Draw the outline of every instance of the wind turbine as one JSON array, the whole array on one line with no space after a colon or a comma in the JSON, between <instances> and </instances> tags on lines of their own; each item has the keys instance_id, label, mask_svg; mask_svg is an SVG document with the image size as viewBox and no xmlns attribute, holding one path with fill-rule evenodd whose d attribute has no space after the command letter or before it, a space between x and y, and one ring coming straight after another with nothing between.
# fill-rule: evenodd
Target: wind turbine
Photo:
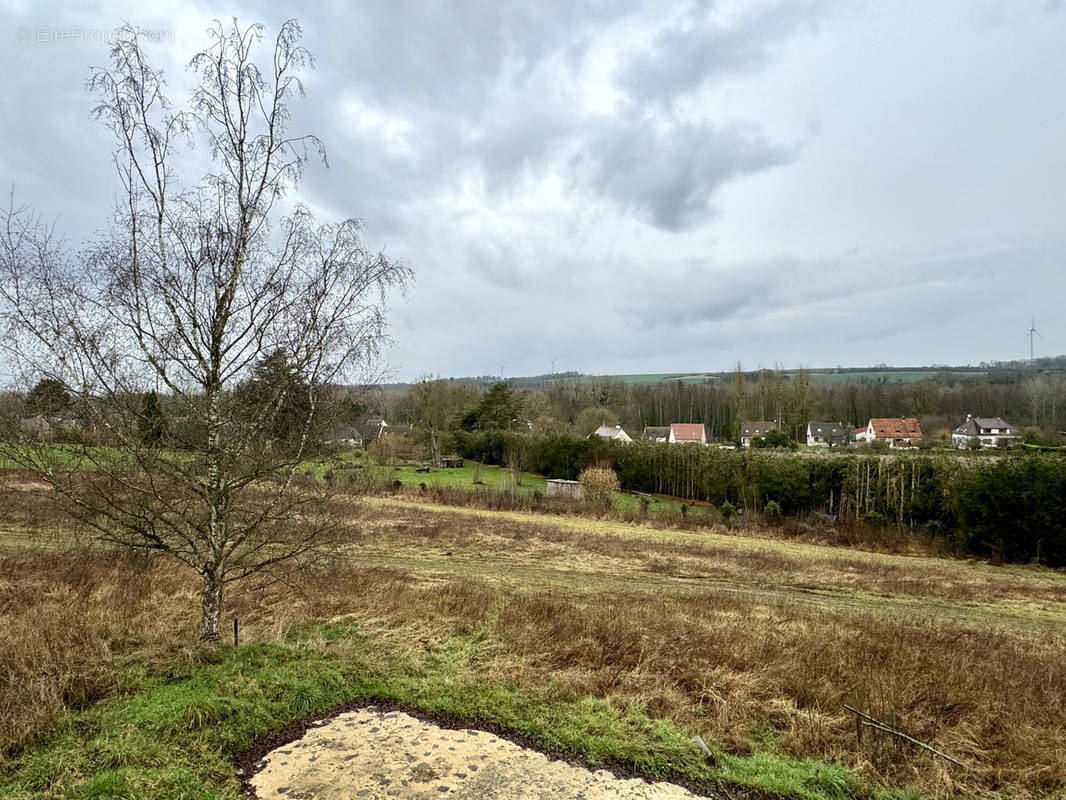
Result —
<instances>
[{"instance_id":1,"label":"wind turbine","mask_svg":"<svg viewBox=\"0 0 1066 800\"><path fill-rule=\"evenodd\" d=\"M1030 340L1030 366L1032 366L1034 362L1034 342L1033 335L1041 336L1035 327L1035 316L1031 322L1031 327L1028 333Z\"/></svg>"}]
</instances>

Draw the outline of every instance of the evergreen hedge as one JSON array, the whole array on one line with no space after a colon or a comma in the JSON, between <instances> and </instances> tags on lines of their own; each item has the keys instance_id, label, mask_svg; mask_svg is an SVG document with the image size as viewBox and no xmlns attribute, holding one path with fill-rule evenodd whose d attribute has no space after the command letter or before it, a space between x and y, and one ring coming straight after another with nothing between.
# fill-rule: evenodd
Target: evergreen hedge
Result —
<instances>
[{"instance_id":1,"label":"evergreen hedge","mask_svg":"<svg viewBox=\"0 0 1066 800\"><path fill-rule=\"evenodd\" d=\"M1066 459L1055 453L1014 452L995 459L968 459L951 455L917 454L872 455L859 453L810 455L776 451L722 450L711 447L644 442L622 444L597 437L584 438L563 434L534 435L497 430L468 432L454 431L454 448L467 458L506 466L510 452L520 450L523 468L551 478L576 479L583 468L597 464L611 464L625 490L664 494L709 502L719 507L726 502L750 512L762 512L771 501L785 514L825 513L846 520L884 519L888 524L947 539L963 552L1014 562L1035 560L1050 566L1066 566Z\"/></svg>"}]
</instances>

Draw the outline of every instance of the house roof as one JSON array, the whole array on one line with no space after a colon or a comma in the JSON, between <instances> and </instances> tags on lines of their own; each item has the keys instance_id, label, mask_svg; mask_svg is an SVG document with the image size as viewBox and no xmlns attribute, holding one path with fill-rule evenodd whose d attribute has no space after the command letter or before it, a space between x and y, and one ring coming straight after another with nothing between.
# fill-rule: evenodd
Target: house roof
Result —
<instances>
[{"instance_id":1,"label":"house roof","mask_svg":"<svg viewBox=\"0 0 1066 800\"><path fill-rule=\"evenodd\" d=\"M365 422L358 426L363 437L367 439L372 439L377 437L388 426L381 417L370 417Z\"/></svg>"},{"instance_id":2,"label":"house roof","mask_svg":"<svg viewBox=\"0 0 1066 800\"><path fill-rule=\"evenodd\" d=\"M358 426L350 425L342 425L335 427L332 431L332 438L335 440L360 440L363 438L362 433Z\"/></svg>"},{"instance_id":3,"label":"house roof","mask_svg":"<svg viewBox=\"0 0 1066 800\"><path fill-rule=\"evenodd\" d=\"M867 427L872 426L876 438L890 439L895 438L922 438L922 432L917 419L912 417L909 418L871 418Z\"/></svg>"},{"instance_id":4,"label":"house roof","mask_svg":"<svg viewBox=\"0 0 1066 800\"><path fill-rule=\"evenodd\" d=\"M600 425L593 434L609 439L618 438L625 433L620 426Z\"/></svg>"},{"instance_id":5,"label":"house roof","mask_svg":"<svg viewBox=\"0 0 1066 800\"><path fill-rule=\"evenodd\" d=\"M981 430L997 429L1004 434L1013 434L1017 432L1008 422L998 417L994 418L968 417L968 419L952 432L961 435L970 435L975 436L980 434Z\"/></svg>"},{"instance_id":6,"label":"house roof","mask_svg":"<svg viewBox=\"0 0 1066 800\"><path fill-rule=\"evenodd\" d=\"M843 429L841 424L837 422L815 422L813 421L808 423L808 431L813 435L820 435L834 437L843 437Z\"/></svg>"},{"instance_id":7,"label":"house roof","mask_svg":"<svg viewBox=\"0 0 1066 800\"><path fill-rule=\"evenodd\" d=\"M20 420L20 427L23 431L35 433L43 433L51 430L51 426L46 418L40 414L34 417L24 418Z\"/></svg>"},{"instance_id":8,"label":"house roof","mask_svg":"<svg viewBox=\"0 0 1066 800\"><path fill-rule=\"evenodd\" d=\"M695 441L700 442L704 441L705 435L704 425L701 423L673 423L670 427L676 441Z\"/></svg>"},{"instance_id":9,"label":"house roof","mask_svg":"<svg viewBox=\"0 0 1066 800\"><path fill-rule=\"evenodd\" d=\"M646 426L643 431L642 438L646 440L665 439L669 437L670 430L670 426Z\"/></svg>"},{"instance_id":10,"label":"house roof","mask_svg":"<svg viewBox=\"0 0 1066 800\"><path fill-rule=\"evenodd\" d=\"M778 428L777 423L772 421L743 421L741 424L741 435L746 436L761 435Z\"/></svg>"}]
</instances>

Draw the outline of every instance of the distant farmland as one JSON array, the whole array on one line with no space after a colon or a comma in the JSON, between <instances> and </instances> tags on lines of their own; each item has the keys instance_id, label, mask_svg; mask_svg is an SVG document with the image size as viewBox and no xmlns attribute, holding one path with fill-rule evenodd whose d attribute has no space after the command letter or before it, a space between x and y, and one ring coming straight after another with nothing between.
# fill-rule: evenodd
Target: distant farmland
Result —
<instances>
[{"instance_id":1,"label":"distant farmland","mask_svg":"<svg viewBox=\"0 0 1066 800\"><path fill-rule=\"evenodd\" d=\"M950 374L960 377L976 377L987 376L988 371L960 370L954 369L936 370L909 369L905 370L835 371L808 372L812 381L818 383L835 383L858 382L881 383L906 383L934 377L943 374Z\"/></svg>"},{"instance_id":2,"label":"distant farmland","mask_svg":"<svg viewBox=\"0 0 1066 800\"><path fill-rule=\"evenodd\" d=\"M808 370L807 373L812 382L824 384L855 382L878 383L908 383L944 374L950 374L960 377L983 377L988 375L988 370L973 368L947 368L943 369L921 368L883 368L879 369L852 369ZM678 381L689 384L720 383L730 380L735 373L730 372L708 373L693 372L689 373L658 373L613 375L603 376L631 384L652 384ZM798 370L786 370L782 373L791 379L798 374ZM745 371L745 377L750 380L757 376L758 371Z\"/></svg>"},{"instance_id":3,"label":"distant farmland","mask_svg":"<svg viewBox=\"0 0 1066 800\"><path fill-rule=\"evenodd\" d=\"M625 383L640 384L649 384L678 381L686 383L697 383L718 382L723 379L724 374L700 373L655 373L651 374L635 374L602 376L616 379Z\"/></svg>"},{"instance_id":4,"label":"distant farmland","mask_svg":"<svg viewBox=\"0 0 1066 800\"><path fill-rule=\"evenodd\" d=\"M1066 355L1051 358L1037 359L1035 364L1019 362L997 362L989 366L958 366L892 367L880 365L871 367L810 368L805 371L814 384L864 383L908 383L940 376L951 376L958 379L973 378L988 378L995 374L1015 375L1036 372L1066 372ZM514 387L543 387L562 381L581 381L605 379L636 385L650 385L678 382L691 385L706 384L726 384L736 376L733 370L716 372L700 371L683 371L663 373L600 374L571 371L530 376L483 376L452 377L449 381L487 386L502 380ZM744 370L745 380L754 381L761 371L774 371L769 368ZM786 369L779 372L788 379L793 379L800 373L800 369ZM413 384L399 382L384 385L392 389L405 389Z\"/></svg>"}]
</instances>

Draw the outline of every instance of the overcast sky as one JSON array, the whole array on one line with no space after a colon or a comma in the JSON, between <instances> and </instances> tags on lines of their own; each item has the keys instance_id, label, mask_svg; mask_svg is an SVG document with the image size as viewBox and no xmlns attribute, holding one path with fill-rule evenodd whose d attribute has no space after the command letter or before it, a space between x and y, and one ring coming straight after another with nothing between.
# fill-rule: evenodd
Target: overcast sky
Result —
<instances>
[{"instance_id":1,"label":"overcast sky","mask_svg":"<svg viewBox=\"0 0 1066 800\"><path fill-rule=\"evenodd\" d=\"M329 151L329 166L310 169L300 193L323 219L363 218L369 242L406 261L417 277L407 296L393 301L390 365L395 376L524 375L569 370L596 373L671 372L783 366L964 364L1027 357L1030 319L1036 318L1038 355L1066 353L1066 3L1032 1L664 3L659 0L433 2L429 0L364 0L317 4L299 12L305 43L317 60L304 100L295 102L292 131L316 133ZM148 52L180 88L189 56L209 43L205 30L215 18L263 22L272 37L284 20L273 4L151 3L53 4L2 0L0 178L78 243L103 226L116 194L109 133L90 119L89 67L107 63L106 33L124 20L155 33Z\"/></svg>"}]
</instances>

